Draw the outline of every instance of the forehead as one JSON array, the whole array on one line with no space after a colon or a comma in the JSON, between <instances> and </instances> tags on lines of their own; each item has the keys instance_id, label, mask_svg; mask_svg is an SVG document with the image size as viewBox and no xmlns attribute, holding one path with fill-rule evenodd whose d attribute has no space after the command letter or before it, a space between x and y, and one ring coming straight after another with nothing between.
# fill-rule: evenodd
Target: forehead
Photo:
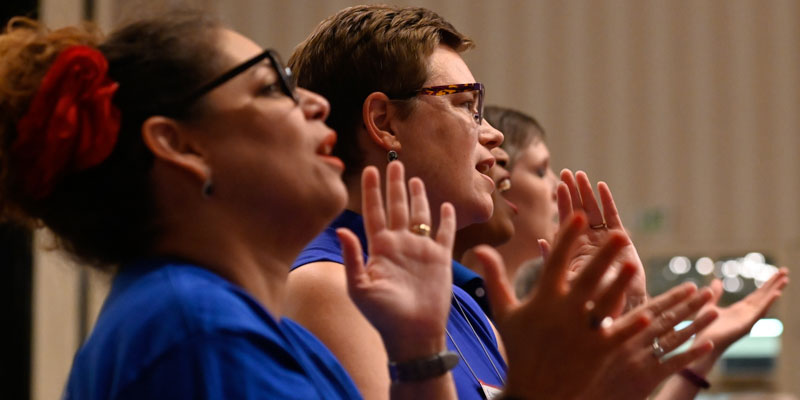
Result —
<instances>
[{"instance_id":1,"label":"forehead","mask_svg":"<svg viewBox=\"0 0 800 400\"><path fill-rule=\"evenodd\" d=\"M227 29L220 29L219 40L221 50L222 48L222 53L230 59L230 66L237 65L259 54L262 50L260 46L248 38L234 31Z\"/></svg>"},{"instance_id":2,"label":"forehead","mask_svg":"<svg viewBox=\"0 0 800 400\"><path fill-rule=\"evenodd\" d=\"M450 84L471 83L476 81L462 57L456 51L449 47L442 45L438 45L429 58L428 64L429 76L425 86L433 86Z\"/></svg>"},{"instance_id":3,"label":"forehead","mask_svg":"<svg viewBox=\"0 0 800 400\"><path fill-rule=\"evenodd\" d=\"M525 159L532 162L537 162L549 158L549 151L544 141L540 139L536 139L528 145L525 149L519 153L519 159Z\"/></svg>"}]
</instances>

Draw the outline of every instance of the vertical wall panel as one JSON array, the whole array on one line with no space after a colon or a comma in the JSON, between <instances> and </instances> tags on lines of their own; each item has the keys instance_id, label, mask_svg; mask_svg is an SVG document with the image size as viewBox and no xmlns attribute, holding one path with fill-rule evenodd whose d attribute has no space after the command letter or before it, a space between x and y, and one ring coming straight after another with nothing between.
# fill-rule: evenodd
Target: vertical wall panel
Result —
<instances>
[{"instance_id":1,"label":"vertical wall panel","mask_svg":"<svg viewBox=\"0 0 800 400\"><path fill-rule=\"evenodd\" d=\"M464 56L478 79L487 84L488 103L510 106L534 114L546 128L555 166L586 170L593 179L607 180L612 186L625 221L645 258L677 252L740 253L757 248L777 256L780 263L795 264L800 244L800 63L800 2L793 0L596 0L513 0L490 2L475 0L398 1L406 5L423 5L437 11L477 41L478 48ZM133 7L147 9L147 3L193 3L217 11L227 24L263 45L278 49L286 57L321 19L357 1L206 0L136 1L99 0L96 14L105 28ZM80 15L79 0L62 1L43 1L42 17L55 26L76 22ZM61 266L36 279L48 279L70 300L74 281ZM664 226L654 231L643 231L639 223L644 213L654 210L664 211ZM780 387L799 394L798 380L784 370L792 363L785 364ZM70 303L37 290L37 307L48 309L50 302ZM42 335L43 323L63 324L59 331L70 330L69 311L65 320L39 320L35 335ZM105 290L103 284L92 285L94 310ZM44 367L39 361L39 368L57 368L54 376L61 376L68 365ZM783 314L792 327L800 326L797 316ZM56 342L38 340L38 346L47 349ZM799 359L800 346L788 346Z\"/></svg>"}]
</instances>

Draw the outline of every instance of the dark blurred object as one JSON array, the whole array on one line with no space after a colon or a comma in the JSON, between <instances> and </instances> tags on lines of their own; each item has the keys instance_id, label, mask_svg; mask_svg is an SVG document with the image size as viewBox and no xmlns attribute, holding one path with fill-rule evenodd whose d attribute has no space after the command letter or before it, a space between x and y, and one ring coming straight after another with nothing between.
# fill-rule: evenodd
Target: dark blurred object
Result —
<instances>
[{"instance_id":1,"label":"dark blurred object","mask_svg":"<svg viewBox=\"0 0 800 400\"><path fill-rule=\"evenodd\" d=\"M3 327L5 340L2 344L2 367L0 367L0 387L2 387L3 398L14 399L30 399L31 351L31 338L32 324L31 317L32 277L33 258L32 253L32 234L30 230L11 224L0 224L0 266L3 276L0 280L0 303L5 305L3 312Z\"/></svg>"},{"instance_id":2,"label":"dark blurred object","mask_svg":"<svg viewBox=\"0 0 800 400\"><path fill-rule=\"evenodd\" d=\"M0 22L3 28L10 18L16 16L26 16L34 19L38 18L38 0L6 0L4 1L0 1Z\"/></svg>"}]
</instances>

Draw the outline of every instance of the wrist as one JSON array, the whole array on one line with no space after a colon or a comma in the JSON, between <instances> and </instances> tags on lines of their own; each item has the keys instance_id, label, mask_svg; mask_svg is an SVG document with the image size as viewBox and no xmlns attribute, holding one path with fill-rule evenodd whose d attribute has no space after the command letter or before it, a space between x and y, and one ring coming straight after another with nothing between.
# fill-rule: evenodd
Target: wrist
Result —
<instances>
[{"instance_id":1,"label":"wrist","mask_svg":"<svg viewBox=\"0 0 800 400\"><path fill-rule=\"evenodd\" d=\"M391 379L393 383L402 382L419 382L443 376L456 366L459 361L459 357L457 353L448 350L444 350L432 355L401 362L389 362L389 370Z\"/></svg>"},{"instance_id":2,"label":"wrist","mask_svg":"<svg viewBox=\"0 0 800 400\"><path fill-rule=\"evenodd\" d=\"M390 362L398 363L425 358L439 353L446 349L446 343L445 336L441 334L441 337L429 338L420 338L412 339L408 338L384 339L384 343Z\"/></svg>"}]
</instances>

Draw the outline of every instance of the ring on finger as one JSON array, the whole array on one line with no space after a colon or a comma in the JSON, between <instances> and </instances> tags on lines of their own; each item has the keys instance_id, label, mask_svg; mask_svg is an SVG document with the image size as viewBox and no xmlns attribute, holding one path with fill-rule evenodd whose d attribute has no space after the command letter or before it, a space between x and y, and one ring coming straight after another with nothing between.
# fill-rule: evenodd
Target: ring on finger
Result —
<instances>
[{"instance_id":1,"label":"ring on finger","mask_svg":"<svg viewBox=\"0 0 800 400\"><path fill-rule=\"evenodd\" d=\"M663 357L666 352L659 342L659 340L657 337L653 339L652 348L652 353L655 358L659 360Z\"/></svg>"},{"instance_id":2,"label":"ring on finger","mask_svg":"<svg viewBox=\"0 0 800 400\"><path fill-rule=\"evenodd\" d=\"M431 236L431 228L428 224L420 223L422 224L417 224L413 225L410 227L410 231L415 234L422 236L429 237Z\"/></svg>"},{"instance_id":3,"label":"ring on finger","mask_svg":"<svg viewBox=\"0 0 800 400\"><path fill-rule=\"evenodd\" d=\"M590 225L590 228L594 230L599 230L606 229L607 227L606 223L604 222L601 223L593 225Z\"/></svg>"}]
</instances>

